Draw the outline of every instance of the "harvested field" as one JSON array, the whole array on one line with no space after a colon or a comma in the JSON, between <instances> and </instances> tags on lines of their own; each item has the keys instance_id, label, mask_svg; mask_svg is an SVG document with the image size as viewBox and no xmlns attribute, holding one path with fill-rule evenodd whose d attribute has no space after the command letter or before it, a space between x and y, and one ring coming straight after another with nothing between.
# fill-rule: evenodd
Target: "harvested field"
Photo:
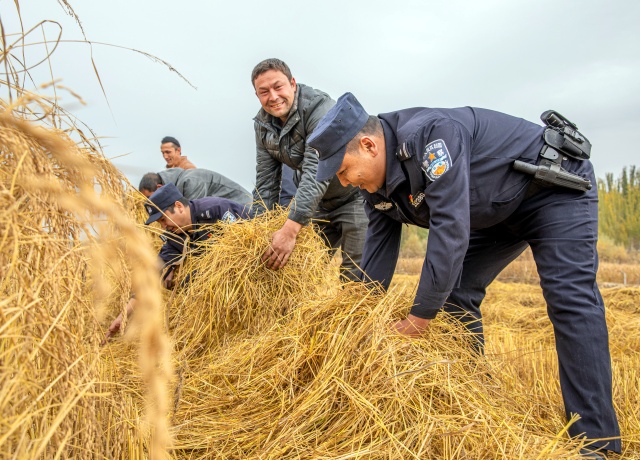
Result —
<instances>
[{"instance_id":1,"label":"harvested field","mask_svg":"<svg viewBox=\"0 0 640 460\"><path fill-rule=\"evenodd\" d=\"M600 260L598 274L598 283L602 286L619 286L640 287L640 263L624 262ZM509 282L533 284L539 284L539 279L531 251L527 249L524 253L508 266L500 274L497 279L504 282ZM420 274L424 258L405 258L398 261L396 272L401 274L414 275Z\"/></svg>"},{"instance_id":2,"label":"harvested field","mask_svg":"<svg viewBox=\"0 0 640 460\"><path fill-rule=\"evenodd\" d=\"M576 458L583 441L568 439L558 384L553 338L538 287L529 284L497 283L490 289L485 306L488 356L479 359L469 352L464 334L455 323L440 315L423 339L411 339L390 333L388 325L408 312L417 279L415 275L398 276L391 291L383 296L355 283L340 285L337 268L312 228L304 229L288 265L278 272L267 270L259 260L272 232L281 226L287 215L277 211L257 220L211 226L213 237L202 245L203 256L186 258L178 279L190 283L161 294L149 232L135 224L137 198L122 175L95 151L72 144L63 132L36 128L7 111L0 118L0 195L5 205L0 216L1 315L0 338L0 458L351 459L531 459ZM640 317L638 288L604 289L614 365L614 398L623 431L624 458L640 458L639 367ZM98 345L112 317L122 310L132 291L139 302L126 333L102 348Z\"/></svg>"}]
</instances>

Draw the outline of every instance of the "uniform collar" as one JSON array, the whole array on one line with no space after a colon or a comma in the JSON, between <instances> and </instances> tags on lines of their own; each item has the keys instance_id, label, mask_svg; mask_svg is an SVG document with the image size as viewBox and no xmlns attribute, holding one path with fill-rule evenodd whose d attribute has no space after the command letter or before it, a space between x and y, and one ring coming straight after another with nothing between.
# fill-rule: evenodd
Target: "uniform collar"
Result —
<instances>
[{"instance_id":1,"label":"uniform collar","mask_svg":"<svg viewBox=\"0 0 640 460\"><path fill-rule=\"evenodd\" d=\"M396 153L398 146L397 138L393 130L385 120L380 119L383 128L385 141L386 153L386 174L384 187L385 193L380 193L388 197L389 197L397 187L398 185L407 180L400 161L396 158Z\"/></svg>"},{"instance_id":2,"label":"uniform collar","mask_svg":"<svg viewBox=\"0 0 640 460\"><path fill-rule=\"evenodd\" d=\"M190 199L189 203L191 222L192 224L191 229L188 233L195 231L197 226L197 214L198 210L196 208L195 203L191 200Z\"/></svg>"}]
</instances>

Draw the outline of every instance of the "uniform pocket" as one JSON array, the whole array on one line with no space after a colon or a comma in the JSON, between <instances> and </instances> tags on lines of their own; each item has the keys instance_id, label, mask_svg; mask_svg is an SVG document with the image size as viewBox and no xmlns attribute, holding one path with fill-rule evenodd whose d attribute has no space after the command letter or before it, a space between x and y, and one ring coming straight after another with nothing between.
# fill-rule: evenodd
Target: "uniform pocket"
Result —
<instances>
[{"instance_id":1,"label":"uniform pocket","mask_svg":"<svg viewBox=\"0 0 640 460\"><path fill-rule=\"evenodd\" d=\"M471 229L477 229L487 228L504 220L515 211L522 202L526 194L529 182L525 181L514 184L496 195L483 199L479 194L484 190L470 190L471 213Z\"/></svg>"},{"instance_id":2,"label":"uniform pocket","mask_svg":"<svg viewBox=\"0 0 640 460\"><path fill-rule=\"evenodd\" d=\"M524 181L526 182L517 183L513 185L499 194L494 197L492 201L492 206L498 209L503 209L511 205L515 202L518 204L524 197L530 181Z\"/></svg>"}]
</instances>

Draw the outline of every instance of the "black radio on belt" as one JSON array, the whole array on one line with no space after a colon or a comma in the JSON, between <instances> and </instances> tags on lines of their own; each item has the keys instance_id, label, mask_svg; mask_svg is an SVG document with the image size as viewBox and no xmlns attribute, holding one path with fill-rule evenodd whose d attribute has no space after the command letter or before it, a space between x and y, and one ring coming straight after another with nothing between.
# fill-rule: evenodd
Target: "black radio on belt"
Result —
<instances>
[{"instance_id":1,"label":"black radio on belt","mask_svg":"<svg viewBox=\"0 0 640 460\"><path fill-rule=\"evenodd\" d=\"M586 192L592 188L590 180L564 170L561 166L565 154L566 155L578 160L590 159L591 144L586 137L579 132L577 126L557 112L549 109L541 115L541 119L547 127L544 132L543 136L545 143L540 153L542 159L539 165L533 165L517 160L512 164L515 170L534 176L534 182L544 186L558 186Z\"/></svg>"},{"instance_id":2,"label":"black radio on belt","mask_svg":"<svg viewBox=\"0 0 640 460\"><path fill-rule=\"evenodd\" d=\"M540 118L547 127L544 132L544 139L546 144L567 155L579 160L590 159L591 145L588 139L579 132L577 126L557 112L552 110L543 112Z\"/></svg>"}]
</instances>

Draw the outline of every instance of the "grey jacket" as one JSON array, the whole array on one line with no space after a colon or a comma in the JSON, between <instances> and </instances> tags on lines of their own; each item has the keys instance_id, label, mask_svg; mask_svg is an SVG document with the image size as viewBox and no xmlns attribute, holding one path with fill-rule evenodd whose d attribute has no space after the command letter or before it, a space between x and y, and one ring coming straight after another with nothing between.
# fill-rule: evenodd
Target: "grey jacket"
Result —
<instances>
[{"instance_id":1,"label":"grey jacket","mask_svg":"<svg viewBox=\"0 0 640 460\"><path fill-rule=\"evenodd\" d=\"M225 198L240 204L245 205L251 204L252 200L251 193L235 182L216 172L205 169L191 169L171 168L158 172L164 184L173 183L188 201L209 196Z\"/></svg>"},{"instance_id":2,"label":"grey jacket","mask_svg":"<svg viewBox=\"0 0 640 460\"><path fill-rule=\"evenodd\" d=\"M335 209L359 197L358 189L351 186L343 187L335 176L331 181L319 182L315 179L318 162L318 157L316 151L306 145L306 138L313 132L319 121L335 103L326 93L302 84L298 84L294 102L286 123L282 126L279 120L261 109L254 119L257 155L256 176L256 186L254 193L253 213L258 214L273 208L278 201L280 192L282 164L286 164L295 171L294 182L298 188L288 218L303 225L308 224L318 207L328 211Z\"/></svg>"}]
</instances>

